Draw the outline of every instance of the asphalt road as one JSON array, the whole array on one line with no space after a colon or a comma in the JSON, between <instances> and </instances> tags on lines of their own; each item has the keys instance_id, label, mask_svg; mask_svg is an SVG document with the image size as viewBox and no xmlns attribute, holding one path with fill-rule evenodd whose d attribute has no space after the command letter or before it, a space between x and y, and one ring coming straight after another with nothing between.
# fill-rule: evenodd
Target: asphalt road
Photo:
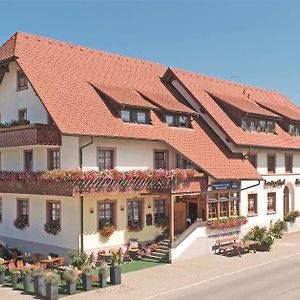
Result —
<instances>
[{"instance_id":1,"label":"asphalt road","mask_svg":"<svg viewBox=\"0 0 300 300\"><path fill-rule=\"evenodd\" d=\"M199 299L208 300L233 300L237 299L248 300L300 300L300 255L292 257L237 273L229 275L206 282L198 283L193 286L180 288L180 282L177 289L152 298L158 300L162 299L165 300Z\"/></svg>"}]
</instances>

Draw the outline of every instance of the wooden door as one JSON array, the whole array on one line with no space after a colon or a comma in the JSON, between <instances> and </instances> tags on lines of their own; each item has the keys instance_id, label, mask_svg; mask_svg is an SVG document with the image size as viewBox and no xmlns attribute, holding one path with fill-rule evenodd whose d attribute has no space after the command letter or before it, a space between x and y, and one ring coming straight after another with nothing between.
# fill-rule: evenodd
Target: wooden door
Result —
<instances>
[{"instance_id":1,"label":"wooden door","mask_svg":"<svg viewBox=\"0 0 300 300\"><path fill-rule=\"evenodd\" d=\"M284 216L288 214L290 210L289 209L289 190L287 186L284 189Z\"/></svg>"},{"instance_id":2,"label":"wooden door","mask_svg":"<svg viewBox=\"0 0 300 300\"><path fill-rule=\"evenodd\" d=\"M186 228L186 203L184 202L175 202L174 207L174 228L175 234L179 234L183 232Z\"/></svg>"}]
</instances>

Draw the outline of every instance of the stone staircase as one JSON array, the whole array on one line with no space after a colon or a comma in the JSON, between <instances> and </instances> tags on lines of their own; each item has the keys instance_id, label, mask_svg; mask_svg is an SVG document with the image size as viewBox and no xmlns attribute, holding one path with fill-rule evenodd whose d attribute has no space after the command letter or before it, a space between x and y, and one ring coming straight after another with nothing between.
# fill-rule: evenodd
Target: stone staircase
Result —
<instances>
[{"instance_id":1,"label":"stone staircase","mask_svg":"<svg viewBox=\"0 0 300 300\"><path fill-rule=\"evenodd\" d=\"M168 239L166 239L158 243L158 248L154 251L153 251L145 257L142 259L145 261L158 262L156 263L165 262L169 262L170 244L170 240Z\"/></svg>"}]
</instances>

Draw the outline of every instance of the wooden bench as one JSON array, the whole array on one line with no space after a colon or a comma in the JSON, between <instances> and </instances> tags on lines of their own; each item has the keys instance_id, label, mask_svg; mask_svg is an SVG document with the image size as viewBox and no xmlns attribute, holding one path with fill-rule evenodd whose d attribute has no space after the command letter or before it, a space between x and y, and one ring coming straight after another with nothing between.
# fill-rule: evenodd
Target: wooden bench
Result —
<instances>
[{"instance_id":1,"label":"wooden bench","mask_svg":"<svg viewBox=\"0 0 300 300\"><path fill-rule=\"evenodd\" d=\"M216 240L216 242L214 246L215 250L215 254L218 249L220 254L222 251L225 252L234 250L233 246L232 245L236 243L238 239L238 237L232 236L227 238Z\"/></svg>"}]
</instances>

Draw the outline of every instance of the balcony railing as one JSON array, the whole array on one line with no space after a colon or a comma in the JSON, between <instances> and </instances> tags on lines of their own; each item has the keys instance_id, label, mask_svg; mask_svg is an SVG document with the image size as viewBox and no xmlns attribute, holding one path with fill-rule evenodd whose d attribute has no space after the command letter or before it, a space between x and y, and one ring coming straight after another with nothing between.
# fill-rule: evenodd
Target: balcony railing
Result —
<instances>
[{"instance_id":1,"label":"balcony railing","mask_svg":"<svg viewBox=\"0 0 300 300\"><path fill-rule=\"evenodd\" d=\"M88 195L92 194L133 192L145 193L192 194L202 192L207 190L207 177L195 172L195 174L182 177L184 171L180 170L179 176L173 174L159 177L156 173L153 175L154 170L148 171L132 171L128 172L108 171L104 173L94 171L85 172L78 170L71 171L55 170L43 173L13 172L0 172L0 193L36 194L39 195L51 195L68 196L72 197L82 195Z\"/></svg>"},{"instance_id":2,"label":"balcony railing","mask_svg":"<svg viewBox=\"0 0 300 300\"><path fill-rule=\"evenodd\" d=\"M57 146L61 145L61 135L59 131L55 126L46 124L30 124L26 125L22 125L6 128L0 128L0 148L13 147L21 146L42 145L53 145Z\"/></svg>"}]
</instances>

